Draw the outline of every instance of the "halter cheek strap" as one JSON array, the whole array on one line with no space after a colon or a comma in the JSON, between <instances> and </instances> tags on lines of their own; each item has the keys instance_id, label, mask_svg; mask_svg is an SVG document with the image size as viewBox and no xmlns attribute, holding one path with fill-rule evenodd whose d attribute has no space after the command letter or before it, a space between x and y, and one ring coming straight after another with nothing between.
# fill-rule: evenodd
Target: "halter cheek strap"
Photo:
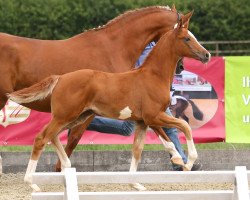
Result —
<instances>
[{"instance_id":1,"label":"halter cheek strap","mask_svg":"<svg viewBox=\"0 0 250 200\"><path fill-rule=\"evenodd\" d=\"M178 23L181 19L181 15L178 11L177 13L177 21Z\"/></svg>"}]
</instances>

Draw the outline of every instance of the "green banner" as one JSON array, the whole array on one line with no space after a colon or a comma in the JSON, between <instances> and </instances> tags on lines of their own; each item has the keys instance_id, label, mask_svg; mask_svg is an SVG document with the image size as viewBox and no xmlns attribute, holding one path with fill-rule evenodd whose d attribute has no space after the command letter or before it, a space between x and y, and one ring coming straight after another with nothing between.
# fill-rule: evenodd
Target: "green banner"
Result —
<instances>
[{"instance_id":1,"label":"green banner","mask_svg":"<svg viewBox=\"0 0 250 200\"><path fill-rule=\"evenodd\" d=\"M235 56L233 57L226 57L225 68L225 105L226 127L226 142L233 143L250 143L250 56Z\"/></svg>"}]
</instances>

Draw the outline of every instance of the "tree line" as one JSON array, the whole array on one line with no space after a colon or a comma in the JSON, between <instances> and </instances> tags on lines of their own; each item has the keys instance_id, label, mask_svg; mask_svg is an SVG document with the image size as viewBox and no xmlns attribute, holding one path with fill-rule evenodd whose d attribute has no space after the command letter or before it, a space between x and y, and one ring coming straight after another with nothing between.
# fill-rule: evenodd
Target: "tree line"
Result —
<instances>
[{"instance_id":1,"label":"tree line","mask_svg":"<svg viewBox=\"0 0 250 200\"><path fill-rule=\"evenodd\" d=\"M0 0L0 32L3 32L26 37L45 39L64 39L82 32L87 29L93 28L105 24L111 19L128 10L153 5L170 5L175 4L178 11L184 13L194 10L190 30L197 36L199 40L205 41L218 40L249 40L250 26L250 5L249 0L161 0Z\"/></svg>"}]
</instances>

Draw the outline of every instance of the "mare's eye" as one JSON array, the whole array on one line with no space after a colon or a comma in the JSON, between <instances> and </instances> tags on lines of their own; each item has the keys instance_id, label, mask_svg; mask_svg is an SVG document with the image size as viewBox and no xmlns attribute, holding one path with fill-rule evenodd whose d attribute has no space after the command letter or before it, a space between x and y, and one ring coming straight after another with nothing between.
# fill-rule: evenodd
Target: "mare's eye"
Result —
<instances>
[{"instance_id":1,"label":"mare's eye","mask_svg":"<svg viewBox=\"0 0 250 200\"><path fill-rule=\"evenodd\" d=\"M187 37L183 39L187 42L190 41L190 38Z\"/></svg>"}]
</instances>

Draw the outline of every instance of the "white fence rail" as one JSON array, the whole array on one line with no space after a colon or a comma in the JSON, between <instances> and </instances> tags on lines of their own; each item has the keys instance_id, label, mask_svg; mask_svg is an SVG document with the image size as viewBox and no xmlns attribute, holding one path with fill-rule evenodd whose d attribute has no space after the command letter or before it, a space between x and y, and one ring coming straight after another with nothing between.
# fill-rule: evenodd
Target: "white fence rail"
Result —
<instances>
[{"instance_id":1,"label":"white fence rail","mask_svg":"<svg viewBox=\"0 0 250 200\"><path fill-rule=\"evenodd\" d=\"M32 184L63 184L65 187L65 192L44 192L32 193L32 199L35 200L100 200L108 200L112 199L119 200L150 200L154 199L157 200L192 200L211 200L209 199L218 200L249 200L249 192L248 181L250 178L250 171L246 171L246 167L239 166L233 171L207 171L185 172L137 172L133 173L125 172L76 172L75 168L67 168L64 173L33 173ZM234 183L234 190L219 190L197 191L156 191L134 192L78 192L78 184L122 183L137 183L135 182L144 183L223 183Z\"/></svg>"},{"instance_id":2,"label":"white fence rail","mask_svg":"<svg viewBox=\"0 0 250 200\"><path fill-rule=\"evenodd\" d=\"M250 45L250 40L246 40L244 41L201 41L200 43L204 45L209 51L211 53L216 56L227 55L248 55L250 54L249 43ZM235 48L238 46L241 45L240 49ZM224 50L223 51L222 46L224 46ZM211 46L212 48L212 49L210 48ZM226 47L228 48L225 48Z\"/></svg>"}]
</instances>

